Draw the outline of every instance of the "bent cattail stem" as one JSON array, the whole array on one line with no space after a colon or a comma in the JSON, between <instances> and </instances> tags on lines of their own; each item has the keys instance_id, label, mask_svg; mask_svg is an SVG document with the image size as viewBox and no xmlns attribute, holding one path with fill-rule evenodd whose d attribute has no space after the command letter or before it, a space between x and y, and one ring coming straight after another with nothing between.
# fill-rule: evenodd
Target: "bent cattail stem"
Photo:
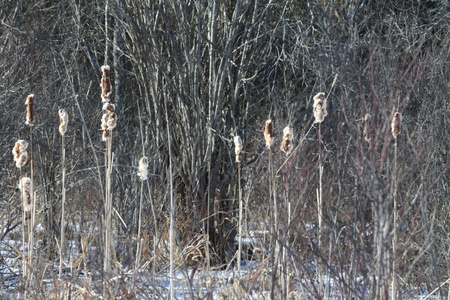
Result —
<instances>
[{"instance_id":1,"label":"bent cattail stem","mask_svg":"<svg viewBox=\"0 0 450 300\"><path fill-rule=\"evenodd\" d=\"M364 121L365 123L364 131L365 139L368 142L370 142L370 138L369 125L370 114L366 114L365 117Z\"/></svg>"},{"instance_id":2,"label":"bent cattail stem","mask_svg":"<svg viewBox=\"0 0 450 300\"><path fill-rule=\"evenodd\" d=\"M272 146L273 142L273 135L272 131L273 131L272 121L270 119L266 121L264 135L266 142L267 147L269 148Z\"/></svg>"},{"instance_id":3,"label":"bent cattail stem","mask_svg":"<svg viewBox=\"0 0 450 300\"><path fill-rule=\"evenodd\" d=\"M60 120L60 124L59 128L60 134L64 136L67 130L68 122L68 113L63 109L61 109L58 111Z\"/></svg>"},{"instance_id":4,"label":"bent cattail stem","mask_svg":"<svg viewBox=\"0 0 450 300\"><path fill-rule=\"evenodd\" d=\"M293 128L288 126L283 129L283 140L280 149L288 155L292 149L293 148L292 144L293 134Z\"/></svg>"},{"instance_id":5,"label":"bent cattail stem","mask_svg":"<svg viewBox=\"0 0 450 300\"><path fill-rule=\"evenodd\" d=\"M34 94L30 94L27 98L25 104L27 104L27 111L26 124L28 125L32 125L34 122Z\"/></svg>"},{"instance_id":6,"label":"bent cattail stem","mask_svg":"<svg viewBox=\"0 0 450 300\"><path fill-rule=\"evenodd\" d=\"M241 153L243 148L242 141L240 137L241 136L235 136L234 139L235 146L236 162L240 163L242 161L241 157Z\"/></svg>"},{"instance_id":7,"label":"bent cattail stem","mask_svg":"<svg viewBox=\"0 0 450 300\"><path fill-rule=\"evenodd\" d=\"M102 88L102 102L109 102L110 100L111 91L110 72L110 67L107 65L101 67L102 73L101 85L100 85Z\"/></svg>"},{"instance_id":8,"label":"bent cattail stem","mask_svg":"<svg viewBox=\"0 0 450 300\"><path fill-rule=\"evenodd\" d=\"M313 110L315 119L315 123L321 123L327 115L328 114L327 109L327 102L325 97L325 93L321 92L312 98L314 99Z\"/></svg>"},{"instance_id":9,"label":"bent cattail stem","mask_svg":"<svg viewBox=\"0 0 450 300\"><path fill-rule=\"evenodd\" d=\"M400 133L401 129L402 116L399 112L395 112L391 123L391 127L393 138L394 136L395 140Z\"/></svg>"},{"instance_id":10,"label":"bent cattail stem","mask_svg":"<svg viewBox=\"0 0 450 300\"><path fill-rule=\"evenodd\" d=\"M31 190L31 179L28 177L22 177L19 183L19 189L21 190L23 202L23 207L24 211L31 211L32 207L33 197Z\"/></svg>"},{"instance_id":11,"label":"bent cattail stem","mask_svg":"<svg viewBox=\"0 0 450 300\"><path fill-rule=\"evenodd\" d=\"M148 178L148 161L147 157L142 157L139 162L139 170L138 175L142 181L147 180Z\"/></svg>"}]
</instances>

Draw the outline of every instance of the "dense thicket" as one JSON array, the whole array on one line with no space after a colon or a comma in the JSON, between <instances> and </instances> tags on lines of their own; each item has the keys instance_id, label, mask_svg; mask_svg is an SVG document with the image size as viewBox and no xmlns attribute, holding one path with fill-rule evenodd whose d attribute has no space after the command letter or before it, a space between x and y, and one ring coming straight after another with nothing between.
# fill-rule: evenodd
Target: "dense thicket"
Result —
<instances>
[{"instance_id":1,"label":"dense thicket","mask_svg":"<svg viewBox=\"0 0 450 300\"><path fill-rule=\"evenodd\" d=\"M449 102L450 18L448 1L268 1L264 0L160 1L109 0L108 6L104 1L2 1L0 13L0 126L1 130L0 187L1 242L22 223L17 171L13 163L11 149L18 138L28 139L29 129L25 124L27 94L35 93L36 124L33 130L38 218L43 229L39 249L44 263L57 257L61 198L61 148L58 130L58 108L65 108L71 117L66 137L68 225L74 234L89 235L95 245L102 232L93 230L102 226L105 145L101 140L101 65L110 64L112 72L113 98L119 118L113 139L115 157L113 177L114 235L117 242L117 255L122 264L132 261L131 238L136 232L140 187L137 171L138 160L144 155L149 157L150 175L144 201L144 235L148 244L144 251L152 252L153 239L165 240L168 227L168 177L169 165L168 128L170 132L176 202L179 246L183 247L194 234L207 233L211 244L211 263L219 266L232 258L236 223L237 171L232 140L235 134L244 139L242 175L247 220L258 223L270 215L268 157L263 138L264 120L272 118L275 132L274 161L280 207L291 201L291 221L281 209L283 241L290 240L289 249L299 282L311 276L308 261L323 260L329 273L339 279L343 293L358 298L382 298L391 275L392 261L396 262L403 286L401 292L406 295L425 282L434 288L450 277L450 215L448 162L450 141ZM312 97L320 91L326 92L329 104L327 117L322 125L323 179L325 238L320 248L312 241L311 224L317 224L318 155L317 128L312 115ZM394 154L390 123L397 109L403 116L402 130L398 140L398 179L393 178ZM393 188L398 183L399 221L399 246L393 259L391 251ZM287 158L279 149L283 127L294 126L294 150ZM365 114L369 114L370 142L364 141Z\"/></svg>"}]
</instances>

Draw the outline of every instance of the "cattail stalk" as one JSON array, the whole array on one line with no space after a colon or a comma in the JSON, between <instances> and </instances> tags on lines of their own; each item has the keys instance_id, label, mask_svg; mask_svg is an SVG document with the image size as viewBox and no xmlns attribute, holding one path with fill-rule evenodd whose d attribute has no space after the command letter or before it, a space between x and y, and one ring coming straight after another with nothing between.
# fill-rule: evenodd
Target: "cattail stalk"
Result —
<instances>
[{"instance_id":1,"label":"cattail stalk","mask_svg":"<svg viewBox=\"0 0 450 300\"><path fill-rule=\"evenodd\" d=\"M323 179L322 152L322 148L321 125L325 118L328 114L327 109L327 100L325 97L325 93L321 92L314 96L313 113L314 113L315 123L319 123L318 134L318 141L319 163L319 189L315 191L317 192L318 210L319 236L318 238L319 250L321 249L322 245L321 241L323 232L322 234L323 229L322 225L323 213L323 192L322 183ZM323 272L321 263L319 262L318 268L319 294L322 294L323 284L322 276Z\"/></svg>"},{"instance_id":2,"label":"cattail stalk","mask_svg":"<svg viewBox=\"0 0 450 300\"><path fill-rule=\"evenodd\" d=\"M136 253L135 270L139 267L141 255L141 221L142 215L143 197L143 193L144 183L148 178L148 161L147 157L142 157L139 162L139 168L138 177L140 178L141 182L140 202L139 207L138 226L137 247Z\"/></svg>"},{"instance_id":3,"label":"cattail stalk","mask_svg":"<svg viewBox=\"0 0 450 300\"><path fill-rule=\"evenodd\" d=\"M172 161L171 141L170 128L170 124L168 116L167 98L164 103L165 105L165 115L167 126L168 149L169 153L169 194L170 216L169 242L170 248L169 246L170 256L170 268L169 272L170 280L169 290L170 298L168 299L172 300L175 299L174 290L174 240L176 227L175 226L175 213L176 209L173 194L173 184Z\"/></svg>"},{"instance_id":4,"label":"cattail stalk","mask_svg":"<svg viewBox=\"0 0 450 300\"><path fill-rule=\"evenodd\" d=\"M101 127L103 131L102 140L106 142L105 165L106 172L105 177L105 222L104 226L105 230L105 240L104 263L104 271L107 276L111 271L111 256L112 238L111 229L112 223L111 219L112 213L112 192L111 188L112 180L112 172L114 156L112 152L112 132L117 124L117 116L115 112L115 106L109 103L112 89L110 78L110 68L107 64L101 67L102 75L101 85L102 91L102 102L104 102L103 107L104 112L101 121Z\"/></svg>"},{"instance_id":5,"label":"cattail stalk","mask_svg":"<svg viewBox=\"0 0 450 300\"><path fill-rule=\"evenodd\" d=\"M241 185L240 164L242 160L241 155L241 154L243 147L242 141L240 137L241 136L235 136L234 139L235 147L236 161L238 164L238 182L239 204L239 216L238 233L239 237L238 242L238 255L237 259L238 267L238 276L240 277L241 262L242 244L242 212L243 208L242 197Z\"/></svg>"},{"instance_id":6,"label":"cattail stalk","mask_svg":"<svg viewBox=\"0 0 450 300\"><path fill-rule=\"evenodd\" d=\"M60 122L59 129L61 135L62 155L62 195L61 218L61 225L60 248L60 253L59 276L60 280L62 275L63 261L64 246L65 238L65 200L66 196L65 183L66 172L65 163L65 148L64 137L67 130L68 124L68 113L64 109L60 109L58 113L59 113Z\"/></svg>"},{"instance_id":7,"label":"cattail stalk","mask_svg":"<svg viewBox=\"0 0 450 300\"><path fill-rule=\"evenodd\" d=\"M16 167L20 169L19 184L19 188L21 192L22 220L22 247L23 277L26 278L27 274L25 250L26 236L25 232L26 222L26 211L30 211L30 205L31 203L26 195L24 195L25 187L24 183L26 179L22 177L22 167L26 164L28 157L26 150L28 146L27 142L23 140L18 140L15 145L12 151L16 165Z\"/></svg>"},{"instance_id":8,"label":"cattail stalk","mask_svg":"<svg viewBox=\"0 0 450 300\"><path fill-rule=\"evenodd\" d=\"M33 153L33 126L35 117L34 108L34 93L27 96L25 104L27 105L27 109L26 124L30 126L30 193L32 201L31 202L31 223L28 229L29 233L29 241L28 239L29 247L29 264L30 268L33 268L33 253L34 235L35 217L35 213L34 188L34 176ZM30 283L33 278L33 272L28 272L28 279Z\"/></svg>"},{"instance_id":9,"label":"cattail stalk","mask_svg":"<svg viewBox=\"0 0 450 300\"><path fill-rule=\"evenodd\" d=\"M282 265L283 269L282 276L283 282L282 286L284 290L284 296L287 298L289 294L289 288L290 280L289 271L289 267L287 259L288 255L287 254L287 248L289 245L289 231L288 231L290 220L290 210L289 189L289 184L287 176L286 178L286 188L285 203L287 210L287 215L285 237L285 247L283 247L282 256ZM293 142L292 144L293 136L293 128L288 126L283 130L283 140L282 145L280 149L288 155L292 151L293 147Z\"/></svg>"},{"instance_id":10,"label":"cattail stalk","mask_svg":"<svg viewBox=\"0 0 450 300\"><path fill-rule=\"evenodd\" d=\"M397 261L396 256L396 251L398 239L397 232L397 221L398 217L397 200L397 166L398 140L397 138L400 133L401 129L401 125L402 117L399 112L395 112L391 124L391 129L393 137L395 142L394 147L394 159L393 182L394 186L393 197L394 206L393 213L393 242L393 261L392 284L392 300L395 300L397 295L397 274L396 265Z\"/></svg>"}]
</instances>

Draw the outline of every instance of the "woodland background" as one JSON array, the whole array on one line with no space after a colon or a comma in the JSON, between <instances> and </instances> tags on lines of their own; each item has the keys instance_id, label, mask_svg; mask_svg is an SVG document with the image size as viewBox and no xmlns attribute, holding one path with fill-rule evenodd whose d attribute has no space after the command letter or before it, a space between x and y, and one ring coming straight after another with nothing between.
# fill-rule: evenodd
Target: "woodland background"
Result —
<instances>
[{"instance_id":1,"label":"woodland background","mask_svg":"<svg viewBox=\"0 0 450 300\"><path fill-rule=\"evenodd\" d=\"M167 264L166 248L168 235L169 152L167 129L170 133L174 194L177 206L177 242L180 252L195 236L208 234L212 254L199 268L219 268L229 263L234 255L237 219L238 178L232 138L240 134L244 143L241 178L247 223L259 224L271 216L268 155L263 136L265 120L273 119L275 138L273 154L280 208L289 200L292 211L289 223L284 209L280 209L280 225L284 241L289 240L291 263L296 266L297 284L314 277L307 262L321 259L342 288L342 294L359 299L374 296L382 298L386 291L375 287L379 277L389 281L389 268L379 258L381 248L391 248L391 231L380 233L392 222L393 146L390 123L396 109L403 115L402 131L398 138L398 158L399 244L395 258L388 257L387 262L397 261L403 296L412 295L422 288L431 291L450 278L450 197L449 193L450 97L450 5L448 1L315 0L307 1L281 0L139 1L129 0L85 1L4 1L0 3L0 215L1 221L0 242L6 245L21 225L21 211L17 168L13 165L11 149L18 138L29 139L29 127L25 125L26 96L34 92L36 117L33 135L38 218L40 226L37 249L39 278L45 277L46 266L58 260L57 240L60 234L61 184L61 140L58 130L58 108L65 108L69 114L69 128L66 134L67 183L67 236L74 248L81 248L81 238L87 238L93 251L88 263L91 269L101 271L104 165L105 144L101 140L101 65L110 64L113 89L112 100L119 118L114 134L113 206L123 221L114 214L113 228L117 261L123 266L131 266L133 261L140 190L137 168L139 159L145 155L149 158L150 175L144 190L144 255L157 270ZM320 249L312 240L315 233L308 229L317 224L318 153L317 124L313 124L312 97L319 92L325 92L328 98L328 115L322 125L322 140L326 237ZM293 126L295 151L288 157L279 150L283 127ZM3 257L0 261L0 279L7 288L13 267ZM369 113L370 143L364 139L364 117ZM447 296L448 285L443 285L437 294ZM1 246L15 256L14 249ZM309 295L320 296L312 289Z\"/></svg>"}]
</instances>

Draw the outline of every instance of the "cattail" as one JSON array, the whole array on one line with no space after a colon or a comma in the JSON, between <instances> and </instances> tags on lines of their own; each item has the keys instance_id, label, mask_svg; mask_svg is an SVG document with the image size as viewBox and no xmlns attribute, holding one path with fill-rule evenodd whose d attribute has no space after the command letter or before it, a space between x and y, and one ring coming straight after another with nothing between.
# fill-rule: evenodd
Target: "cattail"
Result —
<instances>
[{"instance_id":1,"label":"cattail","mask_svg":"<svg viewBox=\"0 0 450 300\"><path fill-rule=\"evenodd\" d=\"M370 114L366 113L364 121L365 123L364 131L365 139L368 143L370 140L369 124Z\"/></svg>"},{"instance_id":2,"label":"cattail","mask_svg":"<svg viewBox=\"0 0 450 300\"><path fill-rule=\"evenodd\" d=\"M235 136L234 139L235 146L236 162L240 163L241 161L241 153L243 148L242 141L240 137L241 136Z\"/></svg>"},{"instance_id":3,"label":"cattail","mask_svg":"<svg viewBox=\"0 0 450 300\"><path fill-rule=\"evenodd\" d=\"M20 155L16 161L16 167L19 168L20 168L26 164L28 160L28 155L27 151L23 151L25 152L21 152Z\"/></svg>"},{"instance_id":4,"label":"cattail","mask_svg":"<svg viewBox=\"0 0 450 300\"><path fill-rule=\"evenodd\" d=\"M66 133L68 124L68 113L63 109L59 109L58 114L59 112L60 123L59 130L61 134L62 135L64 135Z\"/></svg>"},{"instance_id":5,"label":"cattail","mask_svg":"<svg viewBox=\"0 0 450 300\"><path fill-rule=\"evenodd\" d=\"M102 109L108 112L109 113L115 112L115 105L112 104L107 102L108 103L104 103Z\"/></svg>"},{"instance_id":6,"label":"cattail","mask_svg":"<svg viewBox=\"0 0 450 300\"><path fill-rule=\"evenodd\" d=\"M280 149L288 155L292 149L293 129L293 128L288 126L283 129L283 140Z\"/></svg>"},{"instance_id":7,"label":"cattail","mask_svg":"<svg viewBox=\"0 0 450 300\"><path fill-rule=\"evenodd\" d=\"M142 157L139 162L139 170L138 175L142 181L147 180L148 178L148 161L147 157Z\"/></svg>"},{"instance_id":8,"label":"cattail","mask_svg":"<svg viewBox=\"0 0 450 300\"><path fill-rule=\"evenodd\" d=\"M115 114L114 112L109 114L107 124L108 130L111 130L115 128L117 124L117 117L116 112Z\"/></svg>"},{"instance_id":9,"label":"cattail","mask_svg":"<svg viewBox=\"0 0 450 300\"><path fill-rule=\"evenodd\" d=\"M270 148L273 143L273 136L272 131L273 129L272 122L270 119L266 121L265 129L264 134L264 135L266 142L267 147Z\"/></svg>"},{"instance_id":10,"label":"cattail","mask_svg":"<svg viewBox=\"0 0 450 300\"><path fill-rule=\"evenodd\" d=\"M395 113L392 120L391 125L392 134L395 139L397 138L397 137L400 133L400 129L402 118L401 114L399 112L395 112Z\"/></svg>"},{"instance_id":11,"label":"cattail","mask_svg":"<svg viewBox=\"0 0 450 300\"><path fill-rule=\"evenodd\" d=\"M17 168L21 168L24 164L25 165L28 159L28 155L26 150L28 146L27 142L23 140L18 140L15 144L15 145L12 151L16 165Z\"/></svg>"},{"instance_id":12,"label":"cattail","mask_svg":"<svg viewBox=\"0 0 450 300\"><path fill-rule=\"evenodd\" d=\"M315 123L321 123L327 115L328 113L326 107L327 107L327 103L325 97L325 93L321 92L319 93L313 98L314 100L313 110L315 119Z\"/></svg>"},{"instance_id":13,"label":"cattail","mask_svg":"<svg viewBox=\"0 0 450 300\"><path fill-rule=\"evenodd\" d=\"M30 211L32 207L33 196L31 192L31 179L28 177L22 177L19 183L19 189L21 190L23 202L23 209L26 211Z\"/></svg>"},{"instance_id":14,"label":"cattail","mask_svg":"<svg viewBox=\"0 0 450 300\"><path fill-rule=\"evenodd\" d=\"M30 94L27 98L25 104L27 104L27 113L26 124L28 125L32 125L34 121L34 94Z\"/></svg>"},{"instance_id":15,"label":"cattail","mask_svg":"<svg viewBox=\"0 0 450 300\"><path fill-rule=\"evenodd\" d=\"M110 100L111 91L110 72L110 67L107 65L101 67L102 73L101 85L100 85L102 88L102 93L101 98L102 96L102 102L109 102Z\"/></svg>"}]
</instances>

